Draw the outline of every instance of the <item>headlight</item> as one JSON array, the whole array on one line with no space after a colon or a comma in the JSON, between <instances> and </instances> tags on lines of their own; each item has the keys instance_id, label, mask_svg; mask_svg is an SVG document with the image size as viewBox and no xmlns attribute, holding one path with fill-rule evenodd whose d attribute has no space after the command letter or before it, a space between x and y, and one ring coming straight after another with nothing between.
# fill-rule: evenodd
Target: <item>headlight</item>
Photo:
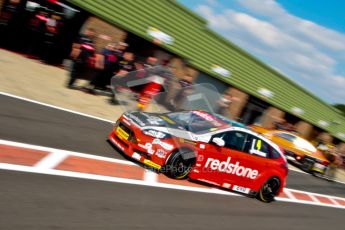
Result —
<instances>
[{"instance_id":1,"label":"headlight","mask_svg":"<svg viewBox=\"0 0 345 230\"><path fill-rule=\"evenodd\" d=\"M143 132L145 135L160 139L166 138L171 136L169 135L171 134L169 134L159 131L151 129L146 129L148 130L143 130Z\"/></svg>"}]
</instances>

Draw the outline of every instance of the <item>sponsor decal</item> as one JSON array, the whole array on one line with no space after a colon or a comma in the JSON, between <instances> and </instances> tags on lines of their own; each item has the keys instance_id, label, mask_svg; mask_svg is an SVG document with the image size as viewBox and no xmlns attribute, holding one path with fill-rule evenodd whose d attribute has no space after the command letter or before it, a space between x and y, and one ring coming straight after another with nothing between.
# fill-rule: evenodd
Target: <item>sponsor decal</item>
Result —
<instances>
[{"instance_id":1,"label":"sponsor decal","mask_svg":"<svg viewBox=\"0 0 345 230\"><path fill-rule=\"evenodd\" d=\"M171 150L173 149L173 145L163 142L159 139L154 139L153 144L157 144L161 146L162 147L167 150Z\"/></svg>"},{"instance_id":2,"label":"sponsor decal","mask_svg":"<svg viewBox=\"0 0 345 230\"><path fill-rule=\"evenodd\" d=\"M141 159L140 153L139 155L138 153L134 152L132 156L132 158L137 160L140 161Z\"/></svg>"},{"instance_id":3,"label":"sponsor decal","mask_svg":"<svg viewBox=\"0 0 345 230\"><path fill-rule=\"evenodd\" d=\"M257 139L256 146L257 150L261 150L262 145L262 141L259 139L258 141ZM253 144L254 144L254 143L253 142Z\"/></svg>"},{"instance_id":4,"label":"sponsor decal","mask_svg":"<svg viewBox=\"0 0 345 230\"><path fill-rule=\"evenodd\" d=\"M193 145L196 145L196 142L182 138L179 138L180 143L185 143Z\"/></svg>"},{"instance_id":5,"label":"sponsor decal","mask_svg":"<svg viewBox=\"0 0 345 230\"><path fill-rule=\"evenodd\" d=\"M124 147L115 139L112 139L113 142L120 150L125 151Z\"/></svg>"},{"instance_id":6,"label":"sponsor decal","mask_svg":"<svg viewBox=\"0 0 345 230\"><path fill-rule=\"evenodd\" d=\"M167 154L167 152L166 151L162 149L158 149L156 152L156 155L160 158L165 158Z\"/></svg>"},{"instance_id":7,"label":"sponsor decal","mask_svg":"<svg viewBox=\"0 0 345 230\"><path fill-rule=\"evenodd\" d=\"M152 116L148 115L144 113L141 114L146 117L148 122L152 125L160 125L162 123L162 119L160 117Z\"/></svg>"},{"instance_id":8,"label":"sponsor decal","mask_svg":"<svg viewBox=\"0 0 345 230\"><path fill-rule=\"evenodd\" d=\"M208 158L205 165L205 168L208 168L229 174L230 174L251 179L255 179L258 175L259 174L258 170L242 166L241 166L239 160L235 163L231 163L231 157L228 157L226 161L219 161L218 159Z\"/></svg>"},{"instance_id":9,"label":"sponsor decal","mask_svg":"<svg viewBox=\"0 0 345 230\"><path fill-rule=\"evenodd\" d=\"M129 136L129 134L123 130L119 125L116 129L116 132L121 139L123 139L127 140Z\"/></svg>"},{"instance_id":10,"label":"sponsor decal","mask_svg":"<svg viewBox=\"0 0 345 230\"><path fill-rule=\"evenodd\" d=\"M234 185L232 189L232 190L243 193L248 194L249 194L250 190L249 188L239 186L235 185Z\"/></svg>"},{"instance_id":11,"label":"sponsor decal","mask_svg":"<svg viewBox=\"0 0 345 230\"><path fill-rule=\"evenodd\" d=\"M205 149L205 144L200 144L200 146L198 146L202 149Z\"/></svg>"},{"instance_id":12,"label":"sponsor decal","mask_svg":"<svg viewBox=\"0 0 345 230\"><path fill-rule=\"evenodd\" d=\"M171 119L166 116L161 115L160 118L171 124L176 124L176 122L175 122Z\"/></svg>"},{"instance_id":13,"label":"sponsor decal","mask_svg":"<svg viewBox=\"0 0 345 230\"><path fill-rule=\"evenodd\" d=\"M193 113L201 117L207 121L211 122L213 125L217 126L221 126L222 124L220 123L212 116L210 114L199 111L193 111Z\"/></svg>"},{"instance_id":14,"label":"sponsor decal","mask_svg":"<svg viewBox=\"0 0 345 230\"><path fill-rule=\"evenodd\" d=\"M149 160L146 159L142 162L145 164L149 166L159 170L161 167L161 166Z\"/></svg>"},{"instance_id":15,"label":"sponsor decal","mask_svg":"<svg viewBox=\"0 0 345 230\"><path fill-rule=\"evenodd\" d=\"M152 144L150 143L146 143L145 145L141 144L138 144L138 146L146 150L147 150L147 151L151 156L154 152L154 150L152 148Z\"/></svg>"},{"instance_id":16,"label":"sponsor decal","mask_svg":"<svg viewBox=\"0 0 345 230\"><path fill-rule=\"evenodd\" d=\"M252 143L252 144L251 148L249 152L252 154L258 155L259 156L266 157L267 155L266 153L261 151L262 146L262 142L259 138L258 140L254 140Z\"/></svg>"},{"instance_id":17,"label":"sponsor decal","mask_svg":"<svg viewBox=\"0 0 345 230\"><path fill-rule=\"evenodd\" d=\"M151 136L157 138L164 138L168 135L164 133L163 132L151 129L145 129L147 130L143 130L143 133L146 135Z\"/></svg>"},{"instance_id":18,"label":"sponsor decal","mask_svg":"<svg viewBox=\"0 0 345 230\"><path fill-rule=\"evenodd\" d=\"M259 150L252 149L251 151L250 149L250 153L253 154L263 157L266 157L268 155L266 153L262 152Z\"/></svg>"},{"instance_id":19,"label":"sponsor decal","mask_svg":"<svg viewBox=\"0 0 345 230\"><path fill-rule=\"evenodd\" d=\"M140 125L141 126L145 126L145 123L141 120L140 119L140 118L130 113L126 115L130 118L128 119L130 119L134 121Z\"/></svg>"}]
</instances>

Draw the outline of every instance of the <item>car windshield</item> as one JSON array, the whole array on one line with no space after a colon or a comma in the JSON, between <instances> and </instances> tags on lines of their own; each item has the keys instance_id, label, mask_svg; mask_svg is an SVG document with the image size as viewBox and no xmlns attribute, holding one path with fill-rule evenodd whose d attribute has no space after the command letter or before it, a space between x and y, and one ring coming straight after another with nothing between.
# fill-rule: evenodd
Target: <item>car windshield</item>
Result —
<instances>
[{"instance_id":1,"label":"car windshield","mask_svg":"<svg viewBox=\"0 0 345 230\"><path fill-rule=\"evenodd\" d=\"M229 124L230 125L234 127L238 127L247 129L249 128L245 125L239 122L237 122L233 120L230 119L218 114L211 114L213 115L224 122Z\"/></svg>"},{"instance_id":2,"label":"car windshield","mask_svg":"<svg viewBox=\"0 0 345 230\"><path fill-rule=\"evenodd\" d=\"M284 139L290 142L294 142L297 138L297 136L291 135L292 134L277 132L279 133L275 133L274 135Z\"/></svg>"},{"instance_id":3,"label":"car windshield","mask_svg":"<svg viewBox=\"0 0 345 230\"><path fill-rule=\"evenodd\" d=\"M315 147L309 142L301 138L297 137L293 142L295 145L295 146L299 148L304 149L311 152L315 152L317 151Z\"/></svg>"},{"instance_id":4,"label":"car windshield","mask_svg":"<svg viewBox=\"0 0 345 230\"><path fill-rule=\"evenodd\" d=\"M181 112L167 113L166 116L167 116L174 121L184 129L185 129L191 132L201 134L199 133L204 133L220 129L228 126L228 125L210 114L205 112L199 111L189 111L185 112Z\"/></svg>"},{"instance_id":5,"label":"car windshield","mask_svg":"<svg viewBox=\"0 0 345 230\"><path fill-rule=\"evenodd\" d=\"M316 148L309 142L305 140L304 139L297 136L291 135L293 134L283 133L276 133L275 135L280 137L288 141L293 143L297 148L300 148L311 152L315 152L316 150Z\"/></svg>"}]
</instances>

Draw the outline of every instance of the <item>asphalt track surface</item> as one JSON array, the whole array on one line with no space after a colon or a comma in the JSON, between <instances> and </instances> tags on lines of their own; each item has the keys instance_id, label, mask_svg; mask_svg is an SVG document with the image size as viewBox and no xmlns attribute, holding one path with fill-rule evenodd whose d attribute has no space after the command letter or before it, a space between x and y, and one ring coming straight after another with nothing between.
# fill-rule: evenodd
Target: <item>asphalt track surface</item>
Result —
<instances>
[{"instance_id":1,"label":"asphalt track surface","mask_svg":"<svg viewBox=\"0 0 345 230\"><path fill-rule=\"evenodd\" d=\"M0 175L0 229L116 229L121 227L125 229L187 228L196 229L278 229L323 229L330 226L334 229L344 227L344 210L298 204L279 202L267 204L248 198L224 196L146 187L134 185L118 184L53 176L5 171L1 170ZM116 158L123 159L105 140L108 133L112 127L110 123L47 107L5 96L0 95L0 139L8 140ZM345 197L345 184L332 183L301 173L290 171L287 182L287 187L312 192Z\"/></svg>"}]
</instances>

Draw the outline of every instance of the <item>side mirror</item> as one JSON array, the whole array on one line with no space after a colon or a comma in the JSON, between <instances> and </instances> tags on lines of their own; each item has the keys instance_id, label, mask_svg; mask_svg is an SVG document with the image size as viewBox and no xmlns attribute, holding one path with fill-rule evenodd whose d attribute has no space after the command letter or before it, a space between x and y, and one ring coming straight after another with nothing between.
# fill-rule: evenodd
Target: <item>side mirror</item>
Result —
<instances>
[{"instance_id":1,"label":"side mirror","mask_svg":"<svg viewBox=\"0 0 345 230\"><path fill-rule=\"evenodd\" d=\"M212 142L216 144L217 146L224 147L225 146L225 142L222 138L216 137L212 139Z\"/></svg>"}]
</instances>

